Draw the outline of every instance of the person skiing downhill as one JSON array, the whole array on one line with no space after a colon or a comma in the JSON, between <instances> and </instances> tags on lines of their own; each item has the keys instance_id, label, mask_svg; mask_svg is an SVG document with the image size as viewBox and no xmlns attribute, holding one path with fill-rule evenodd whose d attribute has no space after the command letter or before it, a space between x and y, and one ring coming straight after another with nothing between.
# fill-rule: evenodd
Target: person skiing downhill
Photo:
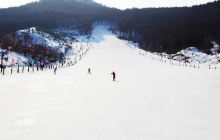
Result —
<instances>
[{"instance_id":1,"label":"person skiing downhill","mask_svg":"<svg viewBox=\"0 0 220 140\"><path fill-rule=\"evenodd\" d=\"M91 74L91 68L88 68L88 74Z\"/></svg>"},{"instance_id":2,"label":"person skiing downhill","mask_svg":"<svg viewBox=\"0 0 220 140\"><path fill-rule=\"evenodd\" d=\"M56 75L57 67L55 67L54 72L55 76Z\"/></svg>"},{"instance_id":3,"label":"person skiing downhill","mask_svg":"<svg viewBox=\"0 0 220 140\"><path fill-rule=\"evenodd\" d=\"M117 81L116 80L116 73L114 71L111 73L113 77L113 82Z\"/></svg>"}]
</instances>

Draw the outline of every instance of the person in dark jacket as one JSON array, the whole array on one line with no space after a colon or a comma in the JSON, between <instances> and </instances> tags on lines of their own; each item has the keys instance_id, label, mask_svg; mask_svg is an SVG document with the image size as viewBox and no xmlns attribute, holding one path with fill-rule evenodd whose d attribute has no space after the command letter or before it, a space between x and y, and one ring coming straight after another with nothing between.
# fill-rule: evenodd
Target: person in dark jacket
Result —
<instances>
[{"instance_id":1,"label":"person in dark jacket","mask_svg":"<svg viewBox=\"0 0 220 140\"><path fill-rule=\"evenodd\" d=\"M91 68L88 68L88 74L91 74Z\"/></svg>"},{"instance_id":2,"label":"person in dark jacket","mask_svg":"<svg viewBox=\"0 0 220 140\"><path fill-rule=\"evenodd\" d=\"M55 67L54 72L55 76L56 75L57 69L57 67Z\"/></svg>"},{"instance_id":3,"label":"person in dark jacket","mask_svg":"<svg viewBox=\"0 0 220 140\"><path fill-rule=\"evenodd\" d=\"M114 71L111 73L113 77L113 81L116 81L116 73Z\"/></svg>"}]
</instances>

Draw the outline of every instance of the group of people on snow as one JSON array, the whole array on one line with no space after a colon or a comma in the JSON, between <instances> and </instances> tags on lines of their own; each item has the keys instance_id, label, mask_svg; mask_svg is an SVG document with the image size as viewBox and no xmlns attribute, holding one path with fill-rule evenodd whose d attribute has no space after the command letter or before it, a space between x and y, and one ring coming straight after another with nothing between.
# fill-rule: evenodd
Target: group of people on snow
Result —
<instances>
[{"instance_id":1,"label":"group of people on snow","mask_svg":"<svg viewBox=\"0 0 220 140\"><path fill-rule=\"evenodd\" d=\"M113 80L113 82L116 82L116 73L114 71L111 73ZM91 75L92 74L91 69L92 68L88 68L88 70L87 74ZM54 69L54 73L56 76L57 68L58 67L55 67Z\"/></svg>"},{"instance_id":2,"label":"group of people on snow","mask_svg":"<svg viewBox=\"0 0 220 140\"><path fill-rule=\"evenodd\" d=\"M116 73L114 71L111 73L113 80L114 83L116 80ZM89 75L93 74L91 72L91 68L88 68L88 74L91 74Z\"/></svg>"}]
</instances>

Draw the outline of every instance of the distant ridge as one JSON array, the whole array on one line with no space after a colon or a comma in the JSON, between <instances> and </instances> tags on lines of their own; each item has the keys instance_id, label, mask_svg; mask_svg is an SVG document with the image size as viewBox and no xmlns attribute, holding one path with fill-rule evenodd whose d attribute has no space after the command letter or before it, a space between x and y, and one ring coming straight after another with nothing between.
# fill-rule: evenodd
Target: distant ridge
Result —
<instances>
[{"instance_id":1,"label":"distant ridge","mask_svg":"<svg viewBox=\"0 0 220 140\"><path fill-rule=\"evenodd\" d=\"M176 53L184 49L191 47L195 47L206 53L211 53L210 50L213 46L212 42L216 42L216 44L220 44L220 1L210 2L210 3L189 7L163 8L150 8L138 9L136 8L124 10L118 10L120 9L106 7L91 0L40 0L42 1L28 4L20 7L4 9L0 9L0 37L15 31L32 27L38 27L48 29L52 29L58 27L65 27L72 26L76 27L84 34L90 34L93 28L92 24L99 22L108 22L115 25L113 30L118 36L120 38L138 43L139 47L145 50L156 52Z\"/></svg>"},{"instance_id":2,"label":"distant ridge","mask_svg":"<svg viewBox=\"0 0 220 140\"><path fill-rule=\"evenodd\" d=\"M96 3L92 0L40 0L40 2L54 2L52 3L57 2L77 2L90 3Z\"/></svg>"}]
</instances>

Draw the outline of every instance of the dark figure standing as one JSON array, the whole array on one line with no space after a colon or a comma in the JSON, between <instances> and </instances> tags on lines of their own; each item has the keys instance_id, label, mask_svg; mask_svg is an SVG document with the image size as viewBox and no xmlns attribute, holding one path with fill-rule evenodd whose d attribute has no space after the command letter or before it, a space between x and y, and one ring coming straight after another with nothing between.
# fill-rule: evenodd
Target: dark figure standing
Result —
<instances>
[{"instance_id":1,"label":"dark figure standing","mask_svg":"<svg viewBox=\"0 0 220 140\"><path fill-rule=\"evenodd\" d=\"M3 71L3 65L0 65L1 70L1 74Z\"/></svg>"},{"instance_id":2,"label":"dark figure standing","mask_svg":"<svg viewBox=\"0 0 220 140\"><path fill-rule=\"evenodd\" d=\"M54 72L55 76L56 75L57 67L55 67Z\"/></svg>"},{"instance_id":3,"label":"dark figure standing","mask_svg":"<svg viewBox=\"0 0 220 140\"><path fill-rule=\"evenodd\" d=\"M88 68L88 74L91 74L91 68Z\"/></svg>"},{"instance_id":4,"label":"dark figure standing","mask_svg":"<svg viewBox=\"0 0 220 140\"><path fill-rule=\"evenodd\" d=\"M1 69L1 72L4 76L5 72L6 66L2 65L0 65Z\"/></svg>"},{"instance_id":5,"label":"dark figure standing","mask_svg":"<svg viewBox=\"0 0 220 140\"><path fill-rule=\"evenodd\" d=\"M116 73L114 71L111 73L113 77L113 80L115 83L116 79Z\"/></svg>"},{"instance_id":6,"label":"dark figure standing","mask_svg":"<svg viewBox=\"0 0 220 140\"><path fill-rule=\"evenodd\" d=\"M44 62L41 62L40 65L41 72L42 71L44 70Z\"/></svg>"},{"instance_id":7,"label":"dark figure standing","mask_svg":"<svg viewBox=\"0 0 220 140\"><path fill-rule=\"evenodd\" d=\"M3 66L2 74L5 75L6 66Z\"/></svg>"}]
</instances>

